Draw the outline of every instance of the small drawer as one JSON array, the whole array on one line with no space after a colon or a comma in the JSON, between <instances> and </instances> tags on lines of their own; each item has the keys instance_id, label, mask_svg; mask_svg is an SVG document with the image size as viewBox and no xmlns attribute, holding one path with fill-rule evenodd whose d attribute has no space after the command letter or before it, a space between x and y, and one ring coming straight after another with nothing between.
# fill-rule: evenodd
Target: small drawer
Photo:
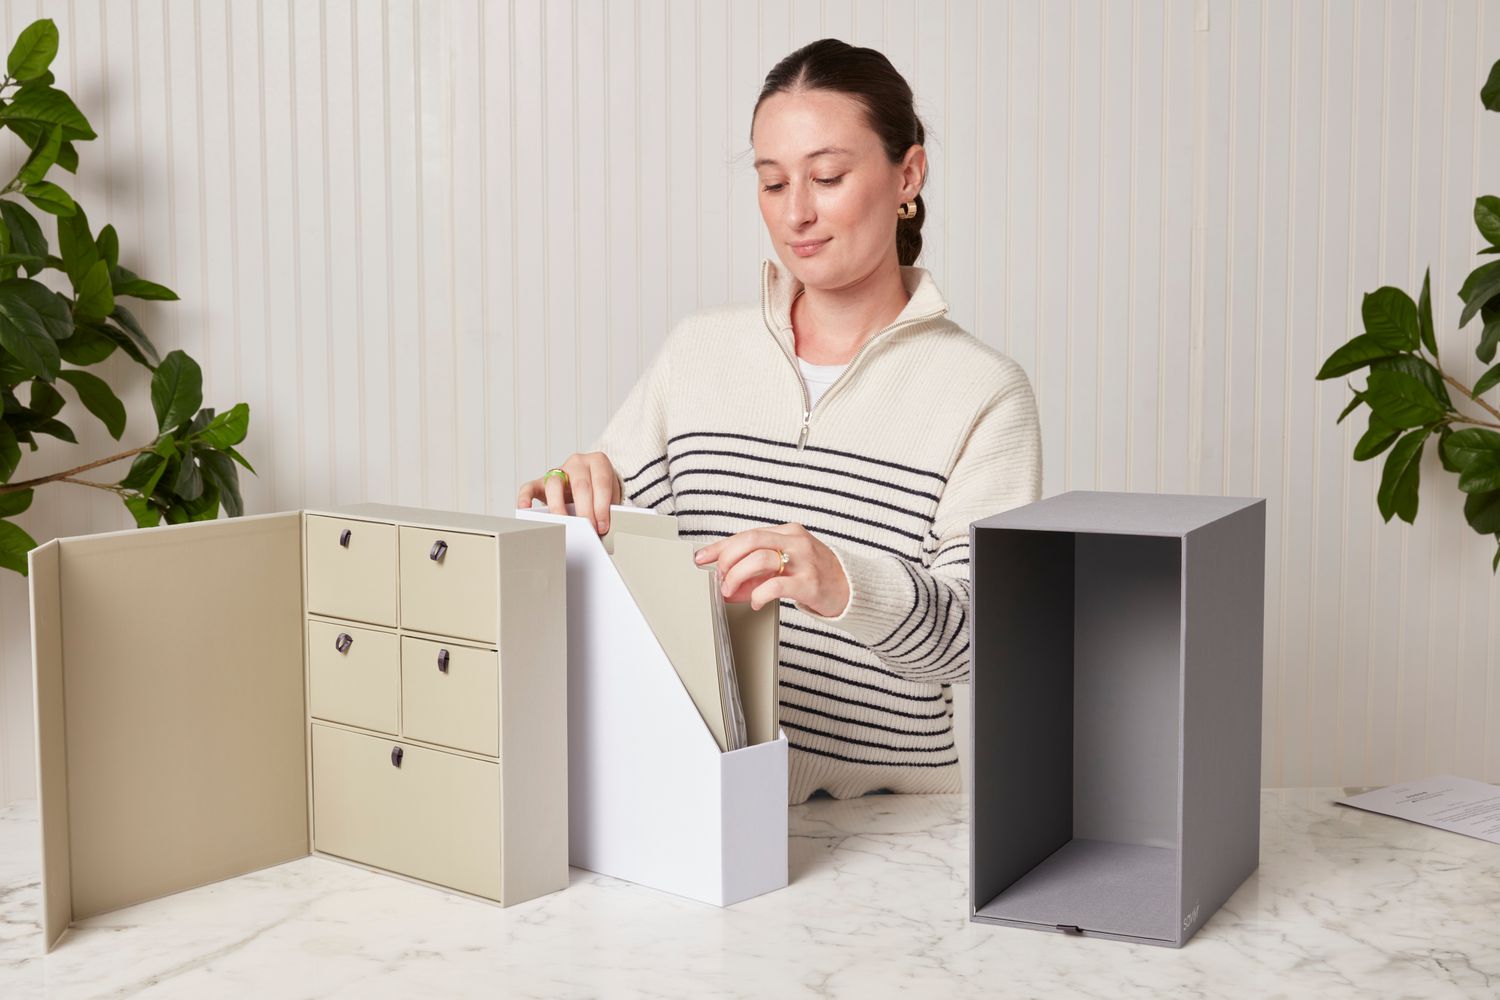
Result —
<instances>
[{"instance_id":1,"label":"small drawer","mask_svg":"<svg viewBox=\"0 0 1500 1000\"><path fill-rule=\"evenodd\" d=\"M499 764L316 724L312 725L314 848L323 852L495 900L501 901L500 777Z\"/></svg>"},{"instance_id":2,"label":"small drawer","mask_svg":"<svg viewBox=\"0 0 1500 1000\"><path fill-rule=\"evenodd\" d=\"M403 735L408 738L498 757L499 677L499 654L493 651L403 636L401 679Z\"/></svg>"},{"instance_id":3,"label":"small drawer","mask_svg":"<svg viewBox=\"0 0 1500 1000\"><path fill-rule=\"evenodd\" d=\"M398 719L400 692L399 644L396 635L354 626L309 620L307 624L310 701L309 714L315 717L395 734L399 732Z\"/></svg>"},{"instance_id":4,"label":"small drawer","mask_svg":"<svg viewBox=\"0 0 1500 1000\"><path fill-rule=\"evenodd\" d=\"M498 595L497 541L491 536L400 526L399 535L401 627L491 643L497 639Z\"/></svg>"},{"instance_id":5,"label":"small drawer","mask_svg":"<svg viewBox=\"0 0 1500 1000\"><path fill-rule=\"evenodd\" d=\"M396 525L308 514L305 520L305 554L307 570L307 610L313 613L389 626L396 625L397 597L397 534Z\"/></svg>"}]
</instances>

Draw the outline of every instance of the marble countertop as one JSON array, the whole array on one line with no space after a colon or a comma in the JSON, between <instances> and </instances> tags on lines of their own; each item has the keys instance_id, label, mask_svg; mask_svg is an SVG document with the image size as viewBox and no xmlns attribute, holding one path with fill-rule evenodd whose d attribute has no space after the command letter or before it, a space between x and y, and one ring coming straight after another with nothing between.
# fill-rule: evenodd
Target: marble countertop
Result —
<instances>
[{"instance_id":1,"label":"marble countertop","mask_svg":"<svg viewBox=\"0 0 1500 1000\"><path fill-rule=\"evenodd\" d=\"M1340 788L1264 792L1261 867L1183 950L968 923L965 803L961 796L873 796L845 802L818 799L792 810L789 888L722 910L575 869L567 891L505 910L316 856L83 921L46 958L41 954L36 807L29 801L0 810L0 995L10 1000L34 997L540 997L967 997L974 996L1161 997L1500 997L1500 846L1332 804Z\"/></svg>"}]
</instances>

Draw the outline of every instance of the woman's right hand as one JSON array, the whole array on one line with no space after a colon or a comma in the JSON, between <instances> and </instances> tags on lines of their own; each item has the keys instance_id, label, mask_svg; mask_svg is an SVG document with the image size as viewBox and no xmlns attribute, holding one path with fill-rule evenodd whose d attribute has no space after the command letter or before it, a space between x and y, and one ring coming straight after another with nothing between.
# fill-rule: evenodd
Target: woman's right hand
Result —
<instances>
[{"instance_id":1,"label":"woman's right hand","mask_svg":"<svg viewBox=\"0 0 1500 1000\"><path fill-rule=\"evenodd\" d=\"M566 503L573 502L576 516L587 518L594 524L598 534L603 535L609 530L610 505L622 502L622 486L611 462L603 452L575 453L559 466L567 475L566 481L556 476L544 476L523 484L517 496L517 509L529 509L534 499L544 500L550 512L567 515Z\"/></svg>"}]
</instances>

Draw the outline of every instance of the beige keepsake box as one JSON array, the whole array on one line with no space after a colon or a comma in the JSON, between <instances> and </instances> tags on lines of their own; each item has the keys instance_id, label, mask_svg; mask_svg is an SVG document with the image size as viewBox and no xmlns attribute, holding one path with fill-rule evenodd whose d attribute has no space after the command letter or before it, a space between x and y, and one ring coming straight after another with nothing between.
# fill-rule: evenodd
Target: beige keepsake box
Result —
<instances>
[{"instance_id":1,"label":"beige keepsake box","mask_svg":"<svg viewBox=\"0 0 1500 1000\"><path fill-rule=\"evenodd\" d=\"M315 853L508 905L563 888L568 882L566 586L563 527L503 517L364 504L57 539L32 550L30 572L46 948L75 920Z\"/></svg>"}]
</instances>

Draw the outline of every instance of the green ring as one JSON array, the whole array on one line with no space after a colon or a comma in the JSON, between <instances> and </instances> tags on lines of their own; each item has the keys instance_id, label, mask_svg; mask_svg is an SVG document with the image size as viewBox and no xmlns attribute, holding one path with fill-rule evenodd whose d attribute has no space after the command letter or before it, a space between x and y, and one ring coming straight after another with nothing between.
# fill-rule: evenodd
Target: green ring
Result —
<instances>
[{"instance_id":1,"label":"green ring","mask_svg":"<svg viewBox=\"0 0 1500 1000\"><path fill-rule=\"evenodd\" d=\"M559 478L566 484L569 480L568 474L564 470L555 468L547 471L543 478L546 479L555 478Z\"/></svg>"}]
</instances>

